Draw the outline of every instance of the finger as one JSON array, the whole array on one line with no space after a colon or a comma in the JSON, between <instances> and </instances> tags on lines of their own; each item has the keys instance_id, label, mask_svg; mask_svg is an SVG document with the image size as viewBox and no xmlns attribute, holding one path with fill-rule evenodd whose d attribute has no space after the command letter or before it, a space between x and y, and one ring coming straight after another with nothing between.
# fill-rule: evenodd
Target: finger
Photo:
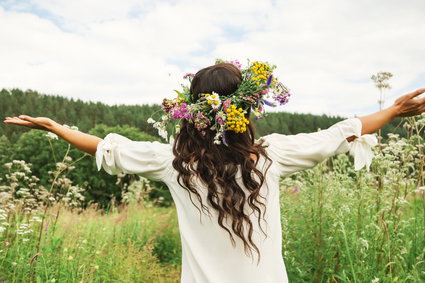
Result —
<instances>
[{"instance_id":1,"label":"finger","mask_svg":"<svg viewBox=\"0 0 425 283\"><path fill-rule=\"evenodd\" d=\"M27 121L34 122L35 120L36 119L32 117L27 115L21 115L17 118Z\"/></svg>"},{"instance_id":2,"label":"finger","mask_svg":"<svg viewBox=\"0 0 425 283\"><path fill-rule=\"evenodd\" d=\"M425 92L425 88L420 88L422 89L419 89L413 92L408 94L409 99L410 98L413 98L420 95L421 94Z\"/></svg>"}]
</instances>

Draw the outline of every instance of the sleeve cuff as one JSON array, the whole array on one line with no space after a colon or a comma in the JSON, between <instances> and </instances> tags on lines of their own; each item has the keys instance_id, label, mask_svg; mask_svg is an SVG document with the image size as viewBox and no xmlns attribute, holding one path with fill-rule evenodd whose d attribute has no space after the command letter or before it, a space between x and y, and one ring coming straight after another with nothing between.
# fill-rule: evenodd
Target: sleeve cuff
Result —
<instances>
[{"instance_id":1,"label":"sleeve cuff","mask_svg":"<svg viewBox=\"0 0 425 283\"><path fill-rule=\"evenodd\" d=\"M376 146L378 143L377 139L375 135L368 134L359 137L350 143L350 153L354 158L354 162L355 170L359 170L365 167L369 171L372 160L374 156L372 151L372 147Z\"/></svg>"},{"instance_id":2,"label":"sleeve cuff","mask_svg":"<svg viewBox=\"0 0 425 283\"><path fill-rule=\"evenodd\" d=\"M109 134L98 144L95 157L96 157L96 162L97 168L100 172L102 166L106 172L110 174L115 174L119 173L116 165L114 153L116 145L130 141L130 140L122 136L115 134Z\"/></svg>"}]
</instances>

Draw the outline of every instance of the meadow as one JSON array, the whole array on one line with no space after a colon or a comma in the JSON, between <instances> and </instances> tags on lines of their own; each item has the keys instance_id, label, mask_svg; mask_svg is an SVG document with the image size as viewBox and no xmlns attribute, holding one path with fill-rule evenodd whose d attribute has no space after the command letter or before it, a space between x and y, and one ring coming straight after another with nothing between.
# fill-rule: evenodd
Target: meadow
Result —
<instances>
[{"instance_id":1,"label":"meadow","mask_svg":"<svg viewBox=\"0 0 425 283\"><path fill-rule=\"evenodd\" d=\"M370 170L354 171L352 157L345 155L335 156L308 170L281 179L281 201L283 236L283 254L290 282L425 282L425 216L424 141L425 115L406 120L403 126L407 132L407 139L392 134L375 148L375 157ZM62 161L56 163L56 170L49 172L49 187L40 185L40 176L33 176L30 164L18 159L4 164L7 172L0 182L0 282L178 282L180 277L181 251L175 208L161 206L161 197L154 199L147 197L155 188L149 180L138 178L122 191L122 201L103 208L94 203L85 205L85 188L73 184L66 174L79 165L65 153Z\"/></svg>"}]
</instances>

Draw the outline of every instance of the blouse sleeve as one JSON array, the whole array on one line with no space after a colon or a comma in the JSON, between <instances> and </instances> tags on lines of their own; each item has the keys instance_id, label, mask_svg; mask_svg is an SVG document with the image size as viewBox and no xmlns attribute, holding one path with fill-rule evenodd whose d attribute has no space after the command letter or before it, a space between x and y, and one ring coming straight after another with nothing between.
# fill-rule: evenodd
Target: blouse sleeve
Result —
<instances>
[{"instance_id":1,"label":"blouse sleeve","mask_svg":"<svg viewBox=\"0 0 425 283\"><path fill-rule=\"evenodd\" d=\"M173 158L171 146L170 144L164 144L157 142L139 142L133 141L123 136L116 134L108 134L98 145L96 153L96 162L99 171L102 167L109 174L114 175L119 173L138 174L152 179L161 180L167 172Z\"/></svg>"},{"instance_id":2,"label":"blouse sleeve","mask_svg":"<svg viewBox=\"0 0 425 283\"><path fill-rule=\"evenodd\" d=\"M372 135L365 135L361 136L361 131L362 125L360 119L355 118L342 121L325 130L308 134L289 135L273 134L263 137L263 145L267 146L267 152L269 156L276 164L280 175L288 175L300 170L312 167L326 158L336 154L344 153L349 151L354 156L355 162L355 169L358 170L365 166L369 169L373 155L371 147L377 144L376 136ZM353 141L348 143L347 138L353 136L358 137Z\"/></svg>"}]
</instances>

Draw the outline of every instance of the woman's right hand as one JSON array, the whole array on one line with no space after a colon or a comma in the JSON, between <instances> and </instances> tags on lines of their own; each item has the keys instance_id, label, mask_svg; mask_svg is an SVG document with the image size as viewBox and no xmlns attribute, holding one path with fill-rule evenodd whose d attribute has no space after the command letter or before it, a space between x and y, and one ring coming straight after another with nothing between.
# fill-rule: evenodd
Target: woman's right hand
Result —
<instances>
[{"instance_id":1,"label":"woman's right hand","mask_svg":"<svg viewBox=\"0 0 425 283\"><path fill-rule=\"evenodd\" d=\"M97 146L102 140L101 138L91 135L75 130L69 128L61 125L49 118L43 117L33 117L25 115L21 115L18 117L6 117L3 123L22 126L34 129L38 129L53 132L66 141L79 149L92 155L96 154Z\"/></svg>"},{"instance_id":2,"label":"woman's right hand","mask_svg":"<svg viewBox=\"0 0 425 283\"><path fill-rule=\"evenodd\" d=\"M48 131L50 131L56 123L56 122L49 118L43 117L36 117L36 118L29 116L25 115L21 115L18 117L6 117L4 121L4 123L22 126L34 129L38 129Z\"/></svg>"}]
</instances>

